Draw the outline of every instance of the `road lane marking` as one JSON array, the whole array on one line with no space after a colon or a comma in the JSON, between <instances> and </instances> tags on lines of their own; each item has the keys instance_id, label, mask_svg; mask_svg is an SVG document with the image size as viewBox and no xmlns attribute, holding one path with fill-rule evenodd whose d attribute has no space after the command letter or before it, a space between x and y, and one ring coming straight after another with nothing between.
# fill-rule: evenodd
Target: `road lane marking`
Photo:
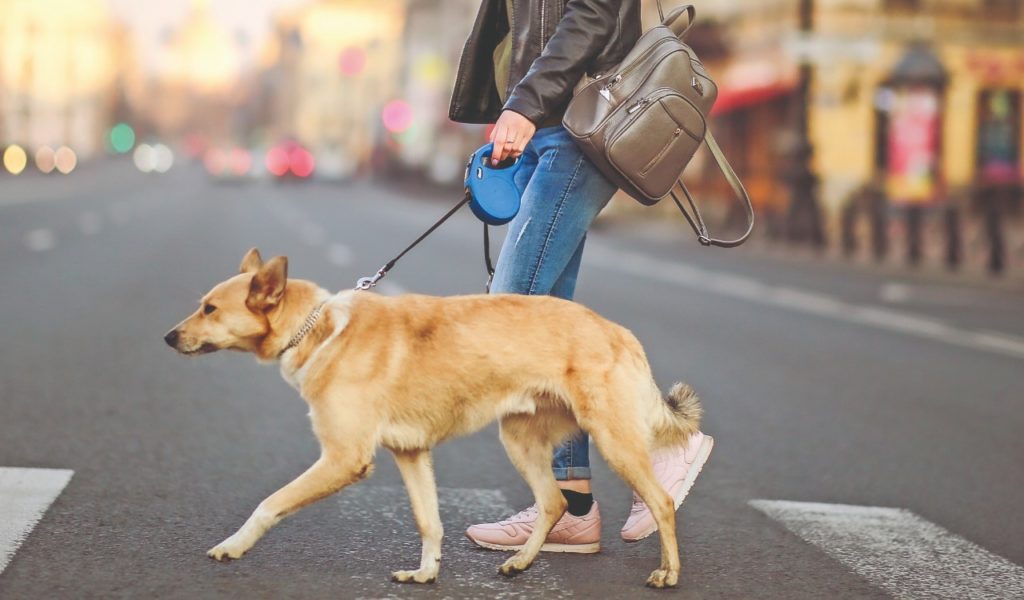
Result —
<instances>
[{"instance_id":1,"label":"road lane marking","mask_svg":"<svg viewBox=\"0 0 1024 600\"><path fill-rule=\"evenodd\" d=\"M497 575L497 568L511 553L481 550L461 535L470 524L498 521L515 513L500 489L438 487L439 507L445 532L439 581L449 595L460 597L531 598L566 598L574 595L558 574L563 567L553 572L546 554L542 553L531 567L529 575L517 578L513 584ZM392 570L412 568L419 562L420 540L404 486L384 485L361 485L342 492L337 499L339 509L338 516L345 533L335 551L345 556L344 568L358 588L354 596L358 598L381 598L380 587ZM387 553L381 551L381 531L389 532ZM657 560L656 549L651 556L652 562Z\"/></svg>"},{"instance_id":2,"label":"road lane marking","mask_svg":"<svg viewBox=\"0 0 1024 600\"><path fill-rule=\"evenodd\" d=\"M79 215L78 222L79 231L84 235L90 236L97 234L100 230L102 222L101 217L96 212L90 211L86 211Z\"/></svg>"},{"instance_id":3,"label":"road lane marking","mask_svg":"<svg viewBox=\"0 0 1024 600\"><path fill-rule=\"evenodd\" d=\"M0 467L0 574L4 571L18 548L34 528L49 506L54 502L71 478L73 471L61 469L45 469Z\"/></svg>"},{"instance_id":4,"label":"road lane marking","mask_svg":"<svg viewBox=\"0 0 1024 600\"><path fill-rule=\"evenodd\" d=\"M652 258L640 253L613 249L595 244L588 250L588 262L598 267L680 286L699 291L824 317L941 342L952 345L1024 359L1024 338L993 332L977 332L957 328L941 321L906 312L868 305L853 304L831 296L782 286L771 286L755 279L728 274L723 274Z\"/></svg>"},{"instance_id":5,"label":"road lane marking","mask_svg":"<svg viewBox=\"0 0 1024 600\"><path fill-rule=\"evenodd\" d=\"M1019 566L904 509L791 501L751 500L749 504L879 588L899 599L926 598L975 599L1019 597L1024 589L1024 568Z\"/></svg>"},{"instance_id":6,"label":"road lane marking","mask_svg":"<svg viewBox=\"0 0 1024 600\"><path fill-rule=\"evenodd\" d=\"M36 252L40 252L49 250L55 247L56 243L56 237L53 231L48 228L40 228L29 231L24 238L24 242L29 249Z\"/></svg>"},{"instance_id":7,"label":"road lane marking","mask_svg":"<svg viewBox=\"0 0 1024 600\"><path fill-rule=\"evenodd\" d=\"M885 302L898 303L908 302L912 295L912 291L909 285L898 282L887 282L879 288L879 298Z\"/></svg>"}]
</instances>

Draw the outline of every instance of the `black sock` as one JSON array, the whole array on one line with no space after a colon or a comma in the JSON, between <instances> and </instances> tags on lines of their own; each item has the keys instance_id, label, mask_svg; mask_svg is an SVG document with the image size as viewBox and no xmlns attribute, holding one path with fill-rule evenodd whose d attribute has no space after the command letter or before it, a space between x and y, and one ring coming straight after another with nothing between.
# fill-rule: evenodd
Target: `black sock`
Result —
<instances>
[{"instance_id":1,"label":"black sock","mask_svg":"<svg viewBox=\"0 0 1024 600\"><path fill-rule=\"evenodd\" d=\"M568 502L568 506L567 510L571 515L579 517L589 513L593 504L593 495L590 493L581 493L570 490L562 489L561 492Z\"/></svg>"}]
</instances>

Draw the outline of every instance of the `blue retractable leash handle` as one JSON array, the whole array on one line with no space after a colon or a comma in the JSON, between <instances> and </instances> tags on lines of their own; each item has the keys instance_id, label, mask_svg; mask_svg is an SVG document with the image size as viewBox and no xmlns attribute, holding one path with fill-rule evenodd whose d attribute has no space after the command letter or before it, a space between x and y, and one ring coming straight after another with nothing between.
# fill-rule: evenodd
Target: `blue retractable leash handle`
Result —
<instances>
[{"instance_id":1,"label":"blue retractable leash handle","mask_svg":"<svg viewBox=\"0 0 1024 600\"><path fill-rule=\"evenodd\" d=\"M521 157L507 159L498 165L492 166L490 160L493 150L493 144L487 144L470 155L465 176L465 186L471 196L470 207L474 214L487 225L502 225L512 220L519 211L522 193L516 184L515 177L521 165Z\"/></svg>"},{"instance_id":2,"label":"blue retractable leash handle","mask_svg":"<svg viewBox=\"0 0 1024 600\"><path fill-rule=\"evenodd\" d=\"M404 250L378 270L374 276L360 278L355 286L355 290L367 290L375 286L400 259L461 208L464 204L469 203L474 215L484 223L484 253L488 276L485 289L489 292L494 270L490 256L488 226L493 225L502 225L512 220L519 211L522 192L516 185L515 176L521 165L521 157L514 159L510 158L492 167L489 160L493 150L493 144L488 144L471 153L465 172L465 190L463 199Z\"/></svg>"}]
</instances>

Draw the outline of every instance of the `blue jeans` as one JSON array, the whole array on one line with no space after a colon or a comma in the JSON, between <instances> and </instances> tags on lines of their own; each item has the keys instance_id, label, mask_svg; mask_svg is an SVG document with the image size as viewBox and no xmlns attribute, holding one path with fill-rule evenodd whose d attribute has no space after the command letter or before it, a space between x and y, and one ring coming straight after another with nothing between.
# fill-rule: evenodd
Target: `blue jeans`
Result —
<instances>
[{"instance_id":1,"label":"blue jeans","mask_svg":"<svg viewBox=\"0 0 1024 600\"><path fill-rule=\"evenodd\" d=\"M562 125L538 129L521 156L522 165L516 176L518 187L523 190L521 210L511 222L498 259L491 288L491 293L546 294L572 300L577 279L587 231L599 212L613 196L618 187L605 178L581 151ZM556 480L590 479L587 435L582 432L554 450L553 468Z\"/></svg>"}]
</instances>

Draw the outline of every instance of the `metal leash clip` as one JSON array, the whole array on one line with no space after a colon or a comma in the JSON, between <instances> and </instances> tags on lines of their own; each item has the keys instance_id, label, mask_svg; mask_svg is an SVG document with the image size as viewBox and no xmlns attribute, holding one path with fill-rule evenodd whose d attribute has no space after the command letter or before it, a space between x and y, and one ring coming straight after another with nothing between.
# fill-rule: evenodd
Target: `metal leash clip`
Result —
<instances>
[{"instance_id":1,"label":"metal leash clip","mask_svg":"<svg viewBox=\"0 0 1024 600\"><path fill-rule=\"evenodd\" d=\"M368 290L376 286L376 284L385 276L385 271L383 267L372 277L364 277L359 279L355 287L355 290Z\"/></svg>"}]
</instances>

